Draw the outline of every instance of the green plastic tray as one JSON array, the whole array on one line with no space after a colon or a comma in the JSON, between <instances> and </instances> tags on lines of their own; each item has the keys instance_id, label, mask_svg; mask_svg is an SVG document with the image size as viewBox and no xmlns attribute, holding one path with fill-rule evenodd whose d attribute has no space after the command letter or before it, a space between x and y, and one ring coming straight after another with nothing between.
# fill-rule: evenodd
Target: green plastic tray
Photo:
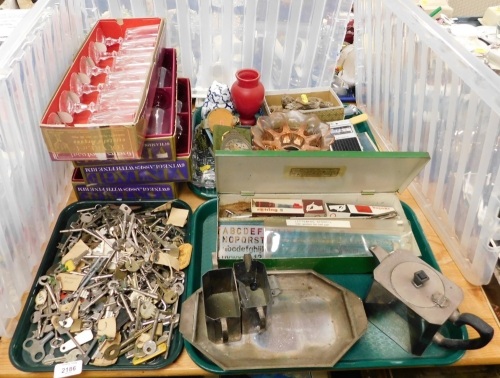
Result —
<instances>
[{"instance_id":1,"label":"green plastic tray","mask_svg":"<svg viewBox=\"0 0 500 378\"><path fill-rule=\"evenodd\" d=\"M332 370L354 370L360 369L429 366L447 365L455 362L461 358L465 352L448 350L435 345L430 345L422 356L415 356L408 353L373 325L369 323L367 332L342 358L338 363L332 366ZM201 205L194 214L192 237L194 252L188 271L189 279L186 288L187 295L194 293L201 285L201 276L207 271L212 269L212 253L216 251L217 231L217 201L213 199ZM373 281L373 276L369 274L338 274L325 276L355 293L363 300L366 296ZM402 203L406 216L412 224L412 229L422 254L422 259L438 270L438 265L414 213L408 205ZM189 355L198 366L214 374L246 373L242 371L225 371L208 359L191 344L185 340L185 347ZM458 328L447 323L440 331L446 336L451 338L464 339L467 335L465 327ZM264 372L256 369L251 373ZM303 369L309 369L306 365Z\"/></svg>"},{"instance_id":2,"label":"green plastic tray","mask_svg":"<svg viewBox=\"0 0 500 378\"><path fill-rule=\"evenodd\" d=\"M69 205L63 209L58 218L31 288L9 347L9 358L14 367L24 372L40 372L53 371L55 366L45 366L41 363L34 363L29 355L22 347L24 340L31 335L36 326L30 322L30 317L35 307L35 296L38 291L37 280L56 262L57 245L68 235L58 232L69 227L70 223L76 220L78 210L90 208L100 204L127 204L131 206L142 206L143 208L156 207L166 201L156 202L146 202L80 201ZM104 367L89 365L83 365L83 371L92 370L147 370L164 368L173 363L182 352L184 340L176 327L172 335L169 354L166 360L162 354L148 362L134 366L125 356L121 356L114 365ZM189 209L189 219L191 219L191 209L185 202L177 200L172 203L174 207ZM181 297L178 312L182 307L181 303L188 297L186 291ZM188 226L186 230L186 240L189 240L190 231ZM50 348L48 342L45 346L47 354ZM189 275L186 274L186 281Z\"/></svg>"}]
</instances>

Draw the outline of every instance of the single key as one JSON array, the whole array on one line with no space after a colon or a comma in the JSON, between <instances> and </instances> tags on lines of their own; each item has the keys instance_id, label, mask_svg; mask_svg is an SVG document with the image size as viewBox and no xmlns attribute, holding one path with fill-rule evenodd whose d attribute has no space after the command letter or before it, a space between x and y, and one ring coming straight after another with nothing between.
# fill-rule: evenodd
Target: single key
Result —
<instances>
[{"instance_id":1,"label":"single key","mask_svg":"<svg viewBox=\"0 0 500 378\"><path fill-rule=\"evenodd\" d=\"M36 311L40 311L40 312L47 308L48 306L48 302L47 300L42 304L36 304L35 302L35 309Z\"/></svg>"},{"instance_id":2,"label":"single key","mask_svg":"<svg viewBox=\"0 0 500 378\"><path fill-rule=\"evenodd\" d=\"M46 303L48 295L47 291L44 287L43 289L42 287L35 297L35 304L40 306Z\"/></svg>"},{"instance_id":3,"label":"single key","mask_svg":"<svg viewBox=\"0 0 500 378\"><path fill-rule=\"evenodd\" d=\"M32 314L30 318L31 323L35 324L40 322L47 318L52 318L53 316L57 316L61 314L59 312L43 311L35 310Z\"/></svg>"},{"instance_id":4,"label":"single key","mask_svg":"<svg viewBox=\"0 0 500 378\"><path fill-rule=\"evenodd\" d=\"M41 330L42 334L45 334L50 332L54 330L54 328L50 322L50 319L47 318L43 323L42 325L42 329Z\"/></svg>"},{"instance_id":5,"label":"single key","mask_svg":"<svg viewBox=\"0 0 500 378\"><path fill-rule=\"evenodd\" d=\"M61 355L63 356L49 358L45 358L42 360L42 364L46 366L49 366L55 364L61 363L65 363L67 358L66 355Z\"/></svg>"},{"instance_id":6,"label":"single key","mask_svg":"<svg viewBox=\"0 0 500 378\"><path fill-rule=\"evenodd\" d=\"M50 277L46 275L42 276L40 276L38 280L38 284L44 287L52 300L56 308L59 309L59 304L55 294L51 285L50 284Z\"/></svg>"},{"instance_id":7,"label":"single key","mask_svg":"<svg viewBox=\"0 0 500 378\"><path fill-rule=\"evenodd\" d=\"M142 348L143 351L147 356L156 352L157 346L155 340L156 336L156 332L160 311L157 310L155 316L153 325L149 335L150 336L149 340L145 341L145 342Z\"/></svg>"},{"instance_id":8,"label":"single key","mask_svg":"<svg viewBox=\"0 0 500 378\"><path fill-rule=\"evenodd\" d=\"M52 331L48 333L41 339L36 339L35 334L31 337L25 340L22 345L23 349L29 353L32 360L37 363L43 360L45 356L45 351L44 347L47 342L54 336L54 332Z\"/></svg>"},{"instance_id":9,"label":"single key","mask_svg":"<svg viewBox=\"0 0 500 378\"><path fill-rule=\"evenodd\" d=\"M118 358L119 355L121 350L120 345L121 344L113 344L106 348L106 349L103 354L103 358L110 361L115 359Z\"/></svg>"},{"instance_id":10,"label":"single key","mask_svg":"<svg viewBox=\"0 0 500 378\"><path fill-rule=\"evenodd\" d=\"M166 348L165 352L163 356L164 359L167 359L170 351L170 345L172 338L174 327L178 325L180 320L180 314L177 313L178 307L179 302L178 301L174 304L173 309L172 318L170 323L167 340L166 343Z\"/></svg>"},{"instance_id":11,"label":"single key","mask_svg":"<svg viewBox=\"0 0 500 378\"><path fill-rule=\"evenodd\" d=\"M48 359L43 361L42 363L47 366L48 365L56 364L61 363L66 363L78 360L81 356L81 352L79 350L75 349L68 353L59 357L56 357L52 359Z\"/></svg>"},{"instance_id":12,"label":"single key","mask_svg":"<svg viewBox=\"0 0 500 378\"><path fill-rule=\"evenodd\" d=\"M185 289L183 283L181 282L175 282L172 286L172 290L178 294L180 297L183 294Z\"/></svg>"},{"instance_id":13,"label":"single key","mask_svg":"<svg viewBox=\"0 0 500 378\"><path fill-rule=\"evenodd\" d=\"M152 303L148 301L145 301L141 304L140 309L140 314L141 318L146 319L151 319L154 315L157 309L156 308Z\"/></svg>"},{"instance_id":14,"label":"single key","mask_svg":"<svg viewBox=\"0 0 500 378\"><path fill-rule=\"evenodd\" d=\"M99 341L99 337L95 337L90 344L89 348L88 348L86 353L82 356L79 356L78 359L81 359L84 365L88 364L89 361L90 363L91 358L90 356L94 348Z\"/></svg>"},{"instance_id":15,"label":"single key","mask_svg":"<svg viewBox=\"0 0 500 378\"><path fill-rule=\"evenodd\" d=\"M163 296L163 300L168 304L173 304L178 300L179 294L173 290L171 289L167 289L169 290L165 290Z\"/></svg>"},{"instance_id":16,"label":"single key","mask_svg":"<svg viewBox=\"0 0 500 378\"><path fill-rule=\"evenodd\" d=\"M56 336L49 342L50 348L49 353L46 355L42 361L43 366L44 365L50 365L54 362L49 362L56 358L54 354L55 350L61 346L64 342L64 339Z\"/></svg>"}]
</instances>

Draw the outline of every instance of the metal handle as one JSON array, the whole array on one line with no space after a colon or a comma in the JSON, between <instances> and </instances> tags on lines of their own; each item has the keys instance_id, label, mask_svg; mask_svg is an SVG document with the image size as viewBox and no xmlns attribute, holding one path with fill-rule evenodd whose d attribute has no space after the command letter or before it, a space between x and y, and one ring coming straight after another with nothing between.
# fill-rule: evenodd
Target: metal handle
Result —
<instances>
[{"instance_id":1,"label":"metal handle","mask_svg":"<svg viewBox=\"0 0 500 378\"><path fill-rule=\"evenodd\" d=\"M220 318L221 332L221 338L223 343L225 343L229 341L229 333L228 329L227 320L226 318Z\"/></svg>"},{"instance_id":2,"label":"metal handle","mask_svg":"<svg viewBox=\"0 0 500 378\"><path fill-rule=\"evenodd\" d=\"M267 323L266 314L265 316L264 308L261 306L260 306L256 308L259 319L259 323L260 331L264 331L266 329Z\"/></svg>"},{"instance_id":3,"label":"metal handle","mask_svg":"<svg viewBox=\"0 0 500 378\"><path fill-rule=\"evenodd\" d=\"M449 339L438 333L434 336L433 340L436 344L448 349L457 350L468 350L479 349L487 345L492 340L494 333L494 329L482 319L475 315L468 313L456 314L459 316L452 316L450 319L452 323L456 326L468 325L474 328L478 333L480 337L466 340L460 339Z\"/></svg>"}]
</instances>

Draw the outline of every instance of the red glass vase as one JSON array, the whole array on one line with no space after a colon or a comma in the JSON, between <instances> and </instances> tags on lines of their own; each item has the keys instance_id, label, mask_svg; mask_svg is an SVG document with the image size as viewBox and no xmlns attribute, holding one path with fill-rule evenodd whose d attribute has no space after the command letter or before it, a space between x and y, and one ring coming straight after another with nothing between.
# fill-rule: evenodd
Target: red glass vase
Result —
<instances>
[{"instance_id":1,"label":"red glass vase","mask_svg":"<svg viewBox=\"0 0 500 378\"><path fill-rule=\"evenodd\" d=\"M260 73L254 69L247 68L236 71L236 80L231 87L231 96L236 110L239 114L241 124L249 126L255 125L256 121L255 115L259 110L264 100L264 87L260 81Z\"/></svg>"}]
</instances>

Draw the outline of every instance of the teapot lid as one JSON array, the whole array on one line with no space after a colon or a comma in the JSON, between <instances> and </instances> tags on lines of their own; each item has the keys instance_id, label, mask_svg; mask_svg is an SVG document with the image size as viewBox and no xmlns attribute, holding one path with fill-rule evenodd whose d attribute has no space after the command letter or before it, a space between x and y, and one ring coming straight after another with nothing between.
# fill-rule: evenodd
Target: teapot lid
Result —
<instances>
[{"instance_id":1,"label":"teapot lid","mask_svg":"<svg viewBox=\"0 0 500 378\"><path fill-rule=\"evenodd\" d=\"M463 298L463 293L460 287L415 255L410 251L400 249L388 254L379 247L374 247L370 249L380 261L380 265L374 270L374 280L381 285L404 304L427 321L434 324L443 324L459 306ZM381 254L380 250L385 252L385 256Z\"/></svg>"}]
</instances>

